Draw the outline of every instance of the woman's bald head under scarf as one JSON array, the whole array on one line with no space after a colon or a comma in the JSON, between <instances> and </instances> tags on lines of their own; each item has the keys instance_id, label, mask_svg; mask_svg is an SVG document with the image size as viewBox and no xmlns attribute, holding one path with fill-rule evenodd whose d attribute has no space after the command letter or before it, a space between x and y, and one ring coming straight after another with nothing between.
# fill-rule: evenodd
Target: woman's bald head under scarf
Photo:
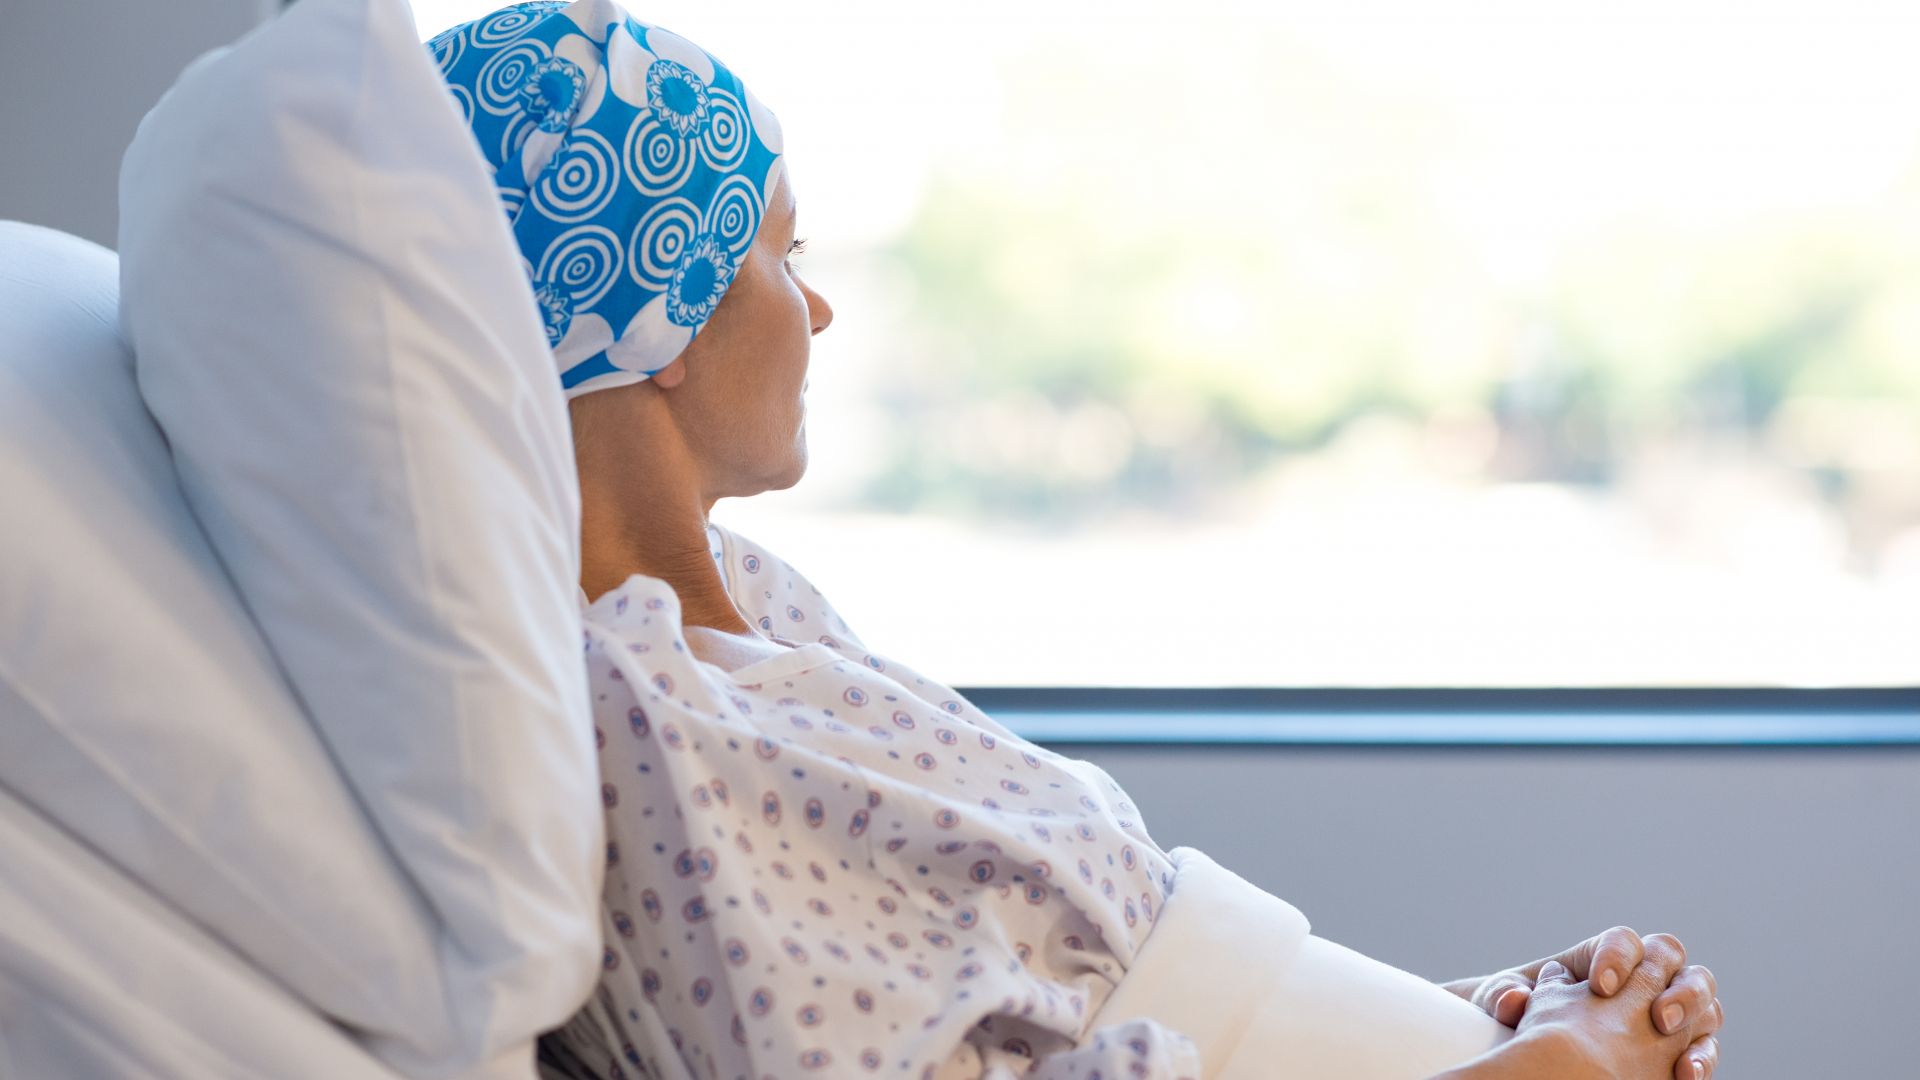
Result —
<instances>
[{"instance_id":1,"label":"woman's bald head under scarf","mask_svg":"<svg viewBox=\"0 0 1920 1080\"><path fill-rule=\"evenodd\" d=\"M438 34L428 44L490 168L541 312L567 397L644 380L677 358L709 319L737 273L760 227L781 161L782 139L777 120L725 65L682 37L636 21L612 0L543 1L513 5Z\"/></svg>"}]
</instances>

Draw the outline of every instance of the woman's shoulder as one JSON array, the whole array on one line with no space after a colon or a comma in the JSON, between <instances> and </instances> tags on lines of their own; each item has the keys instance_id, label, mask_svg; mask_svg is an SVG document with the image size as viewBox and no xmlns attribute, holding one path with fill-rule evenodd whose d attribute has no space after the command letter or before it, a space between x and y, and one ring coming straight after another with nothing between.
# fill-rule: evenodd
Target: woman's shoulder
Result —
<instances>
[{"instance_id":1,"label":"woman's shoulder","mask_svg":"<svg viewBox=\"0 0 1920 1080\"><path fill-rule=\"evenodd\" d=\"M1003 738L1015 738L1010 731L973 706L953 687L891 657L876 651L857 635L818 588L789 563L751 539L714 525L728 587L738 608L764 632L799 644L814 643L827 646L845 659L886 677L903 690L929 703L946 714L960 717Z\"/></svg>"},{"instance_id":2,"label":"woman's shoulder","mask_svg":"<svg viewBox=\"0 0 1920 1080\"><path fill-rule=\"evenodd\" d=\"M717 552L730 595L741 612L764 633L799 643L818 642L854 659L862 659L868 649L817 585L789 562L752 539L718 524L709 527L720 543Z\"/></svg>"}]
</instances>

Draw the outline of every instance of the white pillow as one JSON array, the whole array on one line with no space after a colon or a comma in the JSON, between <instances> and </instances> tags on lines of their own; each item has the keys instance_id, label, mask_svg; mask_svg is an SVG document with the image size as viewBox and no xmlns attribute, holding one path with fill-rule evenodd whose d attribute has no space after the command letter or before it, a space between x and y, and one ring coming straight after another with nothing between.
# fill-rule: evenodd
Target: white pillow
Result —
<instances>
[{"instance_id":1,"label":"white pillow","mask_svg":"<svg viewBox=\"0 0 1920 1080\"><path fill-rule=\"evenodd\" d=\"M205 926L316 1007L365 1031L412 1039L408 1024L433 1022L444 1010L434 954L434 924L314 733L183 498L162 437L138 395L131 358L116 332L118 271L114 253L73 236L17 223L0 223L0 499L7 521L0 529L0 785L106 857L161 900ZM0 859L0 876L27 872Z\"/></svg>"},{"instance_id":2,"label":"white pillow","mask_svg":"<svg viewBox=\"0 0 1920 1080\"><path fill-rule=\"evenodd\" d=\"M143 396L168 437L187 497L316 727L441 925L440 962L459 1027L454 1041L393 1062L414 1073L528 1076L532 1038L565 1020L591 992L599 966L598 898L606 850L577 604L579 500L567 413L534 299L484 163L402 0L304 0L218 57L194 64L141 124L120 174L122 314Z\"/></svg>"}]
</instances>

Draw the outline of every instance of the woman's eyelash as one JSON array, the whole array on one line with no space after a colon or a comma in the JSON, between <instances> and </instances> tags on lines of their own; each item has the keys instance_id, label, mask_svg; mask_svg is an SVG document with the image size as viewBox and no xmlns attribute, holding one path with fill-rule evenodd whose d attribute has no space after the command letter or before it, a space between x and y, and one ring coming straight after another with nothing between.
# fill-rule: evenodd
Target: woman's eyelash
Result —
<instances>
[{"instance_id":1,"label":"woman's eyelash","mask_svg":"<svg viewBox=\"0 0 1920 1080\"><path fill-rule=\"evenodd\" d=\"M788 252L789 256L804 253L807 242L805 238L797 238L791 242Z\"/></svg>"}]
</instances>

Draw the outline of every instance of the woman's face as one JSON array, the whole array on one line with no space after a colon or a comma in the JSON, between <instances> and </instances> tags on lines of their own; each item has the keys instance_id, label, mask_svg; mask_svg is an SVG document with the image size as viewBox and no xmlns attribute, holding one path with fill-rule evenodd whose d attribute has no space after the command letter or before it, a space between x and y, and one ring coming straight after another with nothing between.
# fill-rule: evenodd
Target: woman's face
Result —
<instances>
[{"instance_id":1,"label":"woman's face","mask_svg":"<svg viewBox=\"0 0 1920 1080\"><path fill-rule=\"evenodd\" d=\"M811 337L829 326L833 311L825 299L804 283L790 261L795 238L796 204L784 163L771 188L761 226L718 307L681 356L652 377L679 426L711 498L746 496L793 486L804 473L807 462L804 401Z\"/></svg>"}]
</instances>

